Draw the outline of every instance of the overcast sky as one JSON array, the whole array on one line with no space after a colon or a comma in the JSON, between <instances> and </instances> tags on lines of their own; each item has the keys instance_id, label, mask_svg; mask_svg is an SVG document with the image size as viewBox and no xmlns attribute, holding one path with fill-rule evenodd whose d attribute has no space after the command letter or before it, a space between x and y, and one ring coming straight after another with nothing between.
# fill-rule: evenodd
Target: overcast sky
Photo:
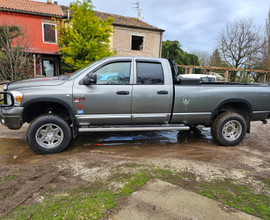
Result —
<instances>
[{"instance_id":1,"label":"overcast sky","mask_svg":"<svg viewBox=\"0 0 270 220\"><path fill-rule=\"evenodd\" d=\"M226 22L232 22L235 18L245 16L253 16L256 24L264 28L266 18L269 10L270 0L165 0L138 0L142 11L141 13L144 18L143 21L164 30L163 40L177 40L182 44L184 51L193 50L207 51L212 52L215 47L216 39L219 33L225 28ZM131 17L136 17L137 13L132 8L137 0L91 0L96 9L94 10ZM73 0L55 0L62 5L68 5ZM45 2L47 0L39 0Z\"/></svg>"}]
</instances>

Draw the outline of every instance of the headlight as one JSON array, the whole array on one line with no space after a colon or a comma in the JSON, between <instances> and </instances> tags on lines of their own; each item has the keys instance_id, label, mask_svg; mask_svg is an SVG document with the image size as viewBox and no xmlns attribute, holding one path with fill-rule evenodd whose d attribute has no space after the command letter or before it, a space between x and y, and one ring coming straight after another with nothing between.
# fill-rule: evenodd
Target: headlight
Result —
<instances>
[{"instance_id":1,"label":"headlight","mask_svg":"<svg viewBox=\"0 0 270 220\"><path fill-rule=\"evenodd\" d=\"M9 91L13 94L14 100L14 106L20 106L23 96L24 95L20 92L16 91ZM8 94L7 99L7 104L10 105L11 105L12 101L11 103L11 98Z\"/></svg>"}]
</instances>

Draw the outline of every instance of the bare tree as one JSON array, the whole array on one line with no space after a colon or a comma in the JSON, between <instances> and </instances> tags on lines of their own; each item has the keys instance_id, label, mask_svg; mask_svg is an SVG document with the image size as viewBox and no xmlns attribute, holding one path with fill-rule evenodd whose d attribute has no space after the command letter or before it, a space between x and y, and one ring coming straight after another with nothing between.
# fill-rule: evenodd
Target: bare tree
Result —
<instances>
[{"instance_id":1,"label":"bare tree","mask_svg":"<svg viewBox=\"0 0 270 220\"><path fill-rule=\"evenodd\" d=\"M211 62L210 56L211 56L209 52L207 51L200 51L189 49L190 53L193 54L197 55L199 59L200 65L203 66L209 66Z\"/></svg>"},{"instance_id":2,"label":"bare tree","mask_svg":"<svg viewBox=\"0 0 270 220\"><path fill-rule=\"evenodd\" d=\"M270 7L269 9L266 21L265 22L265 43L264 48L263 59L260 63L263 69L268 70L270 70ZM267 74L266 77L266 79L269 83L270 79L270 74Z\"/></svg>"},{"instance_id":3,"label":"bare tree","mask_svg":"<svg viewBox=\"0 0 270 220\"><path fill-rule=\"evenodd\" d=\"M0 30L1 34L0 35L0 80L5 81L9 80L12 81L16 81L31 77L33 74L33 64L31 47L32 49L33 36L31 35L27 26L19 25L14 22L4 21L0 21Z\"/></svg>"},{"instance_id":4,"label":"bare tree","mask_svg":"<svg viewBox=\"0 0 270 220\"><path fill-rule=\"evenodd\" d=\"M220 50L222 57L231 67L238 68L243 67L246 61L248 63L248 67L251 68L254 66L258 58L262 56L264 44L261 28L255 25L253 18L248 18L244 17L240 18L234 20L234 22L226 24L226 28L220 33L217 39L218 49Z\"/></svg>"}]
</instances>

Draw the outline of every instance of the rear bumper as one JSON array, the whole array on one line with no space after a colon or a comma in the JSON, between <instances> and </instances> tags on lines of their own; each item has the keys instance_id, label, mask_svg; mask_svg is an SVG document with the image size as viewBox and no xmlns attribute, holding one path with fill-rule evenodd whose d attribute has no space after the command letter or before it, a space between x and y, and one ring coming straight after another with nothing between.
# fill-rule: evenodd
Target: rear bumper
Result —
<instances>
[{"instance_id":1,"label":"rear bumper","mask_svg":"<svg viewBox=\"0 0 270 220\"><path fill-rule=\"evenodd\" d=\"M22 107L8 107L4 108L0 108L0 120L1 124L9 128L9 129L16 130L20 129L22 126L22 115L24 108Z\"/></svg>"}]
</instances>

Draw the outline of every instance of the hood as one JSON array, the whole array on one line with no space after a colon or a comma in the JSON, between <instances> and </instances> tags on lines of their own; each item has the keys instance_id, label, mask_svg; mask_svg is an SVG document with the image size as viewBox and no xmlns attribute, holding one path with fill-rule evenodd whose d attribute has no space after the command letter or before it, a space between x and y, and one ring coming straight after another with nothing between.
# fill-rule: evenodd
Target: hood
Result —
<instances>
[{"instance_id":1,"label":"hood","mask_svg":"<svg viewBox=\"0 0 270 220\"><path fill-rule=\"evenodd\" d=\"M8 90L14 90L20 88L24 88L46 86L55 86L63 84L65 81L66 80L62 80L57 77L53 77L51 78L41 78L29 79L21 81L14 82L8 85Z\"/></svg>"}]
</instances>

